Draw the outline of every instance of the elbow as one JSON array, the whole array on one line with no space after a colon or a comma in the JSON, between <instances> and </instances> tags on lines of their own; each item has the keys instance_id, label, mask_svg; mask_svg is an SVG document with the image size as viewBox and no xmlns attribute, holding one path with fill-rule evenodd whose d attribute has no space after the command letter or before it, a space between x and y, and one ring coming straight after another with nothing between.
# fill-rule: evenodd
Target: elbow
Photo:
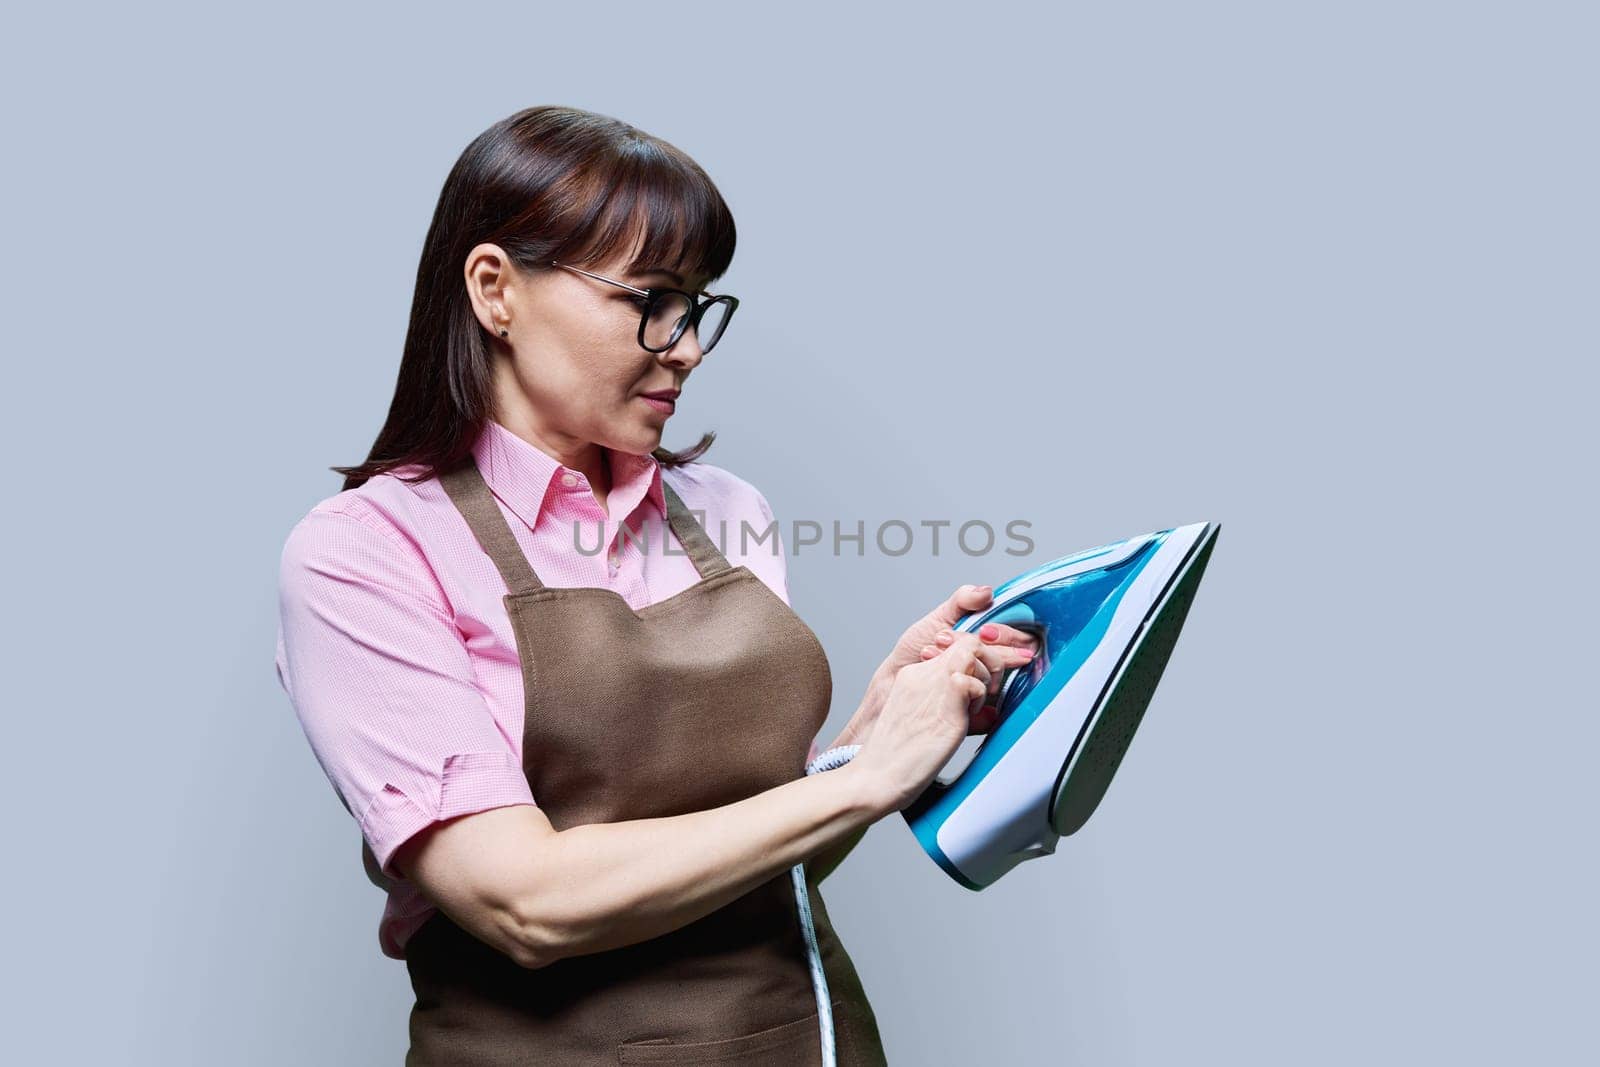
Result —
<instances>
[{"instance_id":1,"label":"elbow","mask_svg":"<svg viewBox=\"0 0 1600 1067\"><path fill-rule=\"evenodd\" d=\"M518 966L531 970L545 967L569 954L564 929L535 908L524 905L515 909L507 918L509 948L507 953Z\"/></svg>"},{"instance_id":2,"label":"elbow","mask_svg":"<svg viewBox=\"0 0 1600 1067\"><path fill-rule=\"evenodd\" d=\"M582 921L570 911L536 898L525 898L509 909L508 926L509 955L521 968L538 970L566 957L580 953L584 938Z\"/></svg>"},{"instance_id":3,"label":"elbow","mask_svg":"<svg viewBox=\"0 0 1600 1067\"><path fill-rule=\"evenodd\" d=\"M510 875L500 879L486 901L493 911L496 940L501 951L524 969L539 969L580 951L586 925L583 900L573 900L573 878L563 870L563 854L556 846L559 835L552 832L526 853Z\"/></svg>"},{"instance_id":4,"label":"elbow","mask_svg":"<svg viewBox=\"0 0 1600 1067\"><path fill-rule=\"evenodd\" d=\"M559 957L542 942L537 941L519 929L507 954L517 966L524 969L533 970L548 966Z\"/></svg>"},{"instance_id":5,"label":"elbow","mask_svg":"<svg viewBox=\"0 0 1600 1067\"><path fill-rule=\"evenodd\" d=\"M621 904L604 898L594 879L571 867L567 854L552 838L531 857L524 875L514 880L517 889L499 894L499 910L505 931L506 952L521 968L540 969L565 958L602 950L613 945L613 923L637 902L631 897Z\"/></svg>"}]
</instances>

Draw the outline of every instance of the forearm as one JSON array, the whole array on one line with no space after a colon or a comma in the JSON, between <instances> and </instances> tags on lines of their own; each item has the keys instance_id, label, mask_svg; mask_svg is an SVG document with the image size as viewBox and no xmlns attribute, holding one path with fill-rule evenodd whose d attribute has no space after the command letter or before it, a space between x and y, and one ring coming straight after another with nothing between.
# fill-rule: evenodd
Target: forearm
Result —
<instances>
[{"instance_id":1,"label":"forearm","mask_svg":"<svg viewBox=\"0 0 1600 1067\"><path fill-rule=\"evenodd\" d=\"M883 705L893 682L893 675L880 666L870 681L858 709L843 729L823 751L837 747L860 744ZM870 822L848 834L836 843L821 851L808 862L808 869L814 879L819 883L837 868L863 838L870 826Z\"/></svg>"},{"instance_id":2,"label":"forearm","mask_svg":"<svg viewBox=\"0 0 1600 1067\"><path fill-rule=\"evenodd\" d=\"M893 675L881 666L874 673L854 714L836 737L822 750L862 743L888 696L893 684Z\"/></svg>"},{"instance_id":3,"label":"forearm","mask_svg":"<svg viewBox=\"0 0 1600 1067\"><path fill-rule=\"evenodd\" d=\"M649 939L679 928L731 902L767 880L852 835L858 835L883 812L867 785L849 766L789 782L732 804L679 816L577 826L554 835L521 909L531 942L530 955L542 961L600 951Z\"/></svg>"}]
</instances>

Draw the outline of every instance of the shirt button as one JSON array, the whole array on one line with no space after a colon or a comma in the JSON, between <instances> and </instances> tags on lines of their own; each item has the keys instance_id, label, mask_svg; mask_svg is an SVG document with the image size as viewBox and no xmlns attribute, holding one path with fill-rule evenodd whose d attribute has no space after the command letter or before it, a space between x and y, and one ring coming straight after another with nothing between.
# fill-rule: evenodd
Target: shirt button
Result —
<instances>
[{"instance_id":1,"label":"shirt button","mask_svg":"<svg viewBox=\"0 0 1600 1067\"><path fill-rule=\"evenodd\" d=\"M572 473L566 473L562 475L561 480L563 484L569 487L576 485L578 480L576 475Z\"/></svg>"}]
</instances>

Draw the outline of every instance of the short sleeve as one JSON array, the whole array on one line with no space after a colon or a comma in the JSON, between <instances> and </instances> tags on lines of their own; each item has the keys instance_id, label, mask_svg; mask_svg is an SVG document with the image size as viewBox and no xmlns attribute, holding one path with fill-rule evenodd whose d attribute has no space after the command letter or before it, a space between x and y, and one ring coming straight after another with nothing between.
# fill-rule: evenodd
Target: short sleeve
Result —
<instances>
[{"instance_id":1,"label":"short sleeve","mask_svg":"<svg viewBox=\"0 0 1600 1067\"><path fill-rule=\"evenodd\" d=\"M413 544L357 510L314 509L291 531L281 556L279 582L280 625L276 669L317 759L342 803L353 815L385 876L400 877L388 864L401 843L434 822L500 806L535 803L519 761L477 687L466 648L431 567Z\"/></svg>"}]
</instances>

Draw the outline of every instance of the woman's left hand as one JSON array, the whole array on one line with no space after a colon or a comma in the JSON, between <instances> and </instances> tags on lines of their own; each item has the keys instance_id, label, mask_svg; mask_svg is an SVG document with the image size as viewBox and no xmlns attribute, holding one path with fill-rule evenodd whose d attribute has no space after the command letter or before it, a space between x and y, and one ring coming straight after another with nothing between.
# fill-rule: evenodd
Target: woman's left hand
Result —
<instances>
[{"instance_id":1,"label":"woman's left hand","mask_svg":"<svg viewBox=\"0 0 1600 1067\"><path fill-rule=\"evenodd\" d=\"M939 636L950 629L962 617L987 608L992 602L992 586L961 585L945 600L907 628L888 655L875 671L863 704L833 745L853 743L867 732L900 669L922 660L925 646L940 649ZM1004 624L985 623L978 633L984 644L1004 650L1003 670L1028 663L1039 645L1034 635Z\"/></svg>"},{"instance_id":2,"label":"woman's left hand","mask_svg":"<svg viewBox=\"0 0 1600 1067\"><path fill-rule=\"evenodd\" d=\"M922 661L925 646L943 647L938 642L939 635L950 629L963 617L988 608L992 602L992 587L964 585L957 589L944 601L906 630L878 670L891 678L904 666ZM1023 653L1037 651L1037 639L1029 633L1004 624L987 623L981 628L979 635L985 644L1017 651L1006 658L1005 666L1009 668L1027 663L1030 657Z\"/></svg>"}]
</instances>

